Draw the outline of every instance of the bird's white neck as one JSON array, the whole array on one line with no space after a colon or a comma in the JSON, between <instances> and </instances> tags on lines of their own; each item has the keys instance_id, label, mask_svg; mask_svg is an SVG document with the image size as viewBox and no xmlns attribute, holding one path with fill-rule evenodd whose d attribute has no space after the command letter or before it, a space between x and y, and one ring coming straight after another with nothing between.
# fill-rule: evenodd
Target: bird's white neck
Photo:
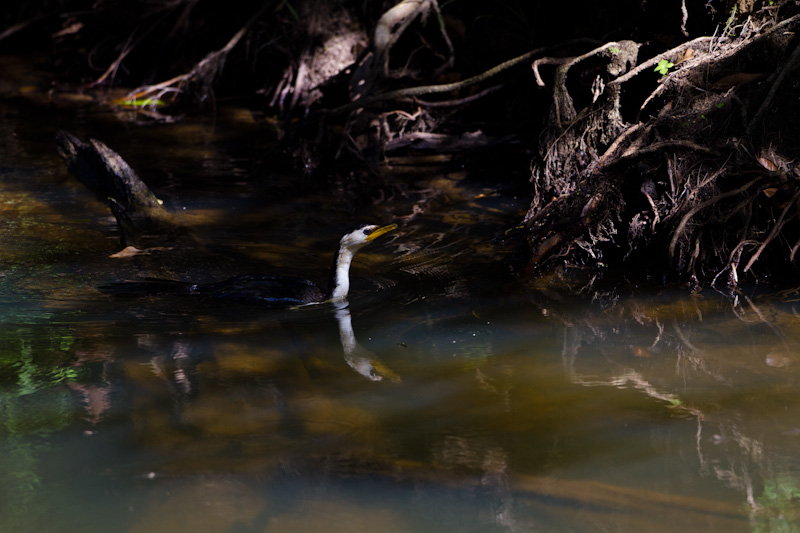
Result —
<instances>
[{"instance_id":1,"label":"bird's white neck","mask_svg":"<svg viewBox=\"0 0 800 533\"><path fill-rule=\"evenodd\" d=\"M349 291L349 272L353 256L353 251L345 248L341 249L336 260L335 273L332 281L333 285L331 295L331 300L341 300L346 299Z\"/></svg>"}]
</instances>

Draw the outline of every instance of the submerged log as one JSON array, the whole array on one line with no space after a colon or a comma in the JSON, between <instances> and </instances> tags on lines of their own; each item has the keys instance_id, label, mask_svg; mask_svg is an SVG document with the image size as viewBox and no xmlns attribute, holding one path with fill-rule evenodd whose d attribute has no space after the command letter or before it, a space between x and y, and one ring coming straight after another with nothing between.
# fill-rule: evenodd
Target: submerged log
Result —
<instances>
[{"instance_id":1,"label":"submerged log","mask_svg":"<svg viewBox=\"0 0 800 533\"><path fill-rule=\"evenodd\" d=\"M142 235L148 233L164 237L172 238L185 233L185 229L174 221L172 215L163 208L162 203L122 157L103 143L94 139L84 142L68 132L61 130L56 133L56 142L59 155L65 160L69 172L94 193L107 205L117 220L123 246L136 245Z\"/></svg>"}]
</instances>

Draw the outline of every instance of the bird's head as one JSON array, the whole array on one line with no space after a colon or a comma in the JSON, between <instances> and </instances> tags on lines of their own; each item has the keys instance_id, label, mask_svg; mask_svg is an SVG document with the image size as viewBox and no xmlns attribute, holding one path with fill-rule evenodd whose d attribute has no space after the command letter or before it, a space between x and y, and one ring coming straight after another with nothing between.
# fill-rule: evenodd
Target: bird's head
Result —
<instances>
[{"instance_id":1,"label":"bird's head","mask_svg":"<svg viewBox=\"0 0 800 533\"><path fill-rule=\"evenodd\" d=\"M380 236L397 228L397 224L392 224L384 226L361 224L356 226L343 236L340 242L340 248L349 250L354 253L362 248Z\"/></svg>"}]
</instances>

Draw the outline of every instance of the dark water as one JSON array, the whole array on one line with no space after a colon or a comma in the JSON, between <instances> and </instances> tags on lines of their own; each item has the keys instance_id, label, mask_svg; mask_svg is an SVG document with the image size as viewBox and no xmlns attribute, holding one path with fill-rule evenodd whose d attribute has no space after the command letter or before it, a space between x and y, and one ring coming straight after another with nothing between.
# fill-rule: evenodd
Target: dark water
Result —
<instances>
[{"instance_id":1,"label":"dark water","mask_svg":"<svg viewBox=\"0 0 800 533\"><path fill-rule=\"evenodd\" d=\"M41 101L17 95L12 87L0 105L0 474L0 531L72 532L77 531L641 531L710 530L795 531L800 509L800 428L797 293L726 298L714 293L619 289L597 299L564 298L558 278L524 285L507 275L508 247L495 238L516 222L525 202L512 191L495 188L491 171L477 177L433 168L397 174L396 197L374 194L355 181L333 179L311 186L302 175L277 175L247 156L270 149L248 111L222 106L215 117L160 124L93 105ZM332 246L353 219L400 223L400 229L356 256L351 303L346 310L324 305L287 310L168 297L114 298L97 291L99 285L139 275L208 280L261 269L325 280ZM121 153L206 245L202 250L161 250L127 260L107 257L120 250L115 227L105 207L66 174L51 139L60 126L82 137L96 136Z\"/></svg>"}]
</instances>

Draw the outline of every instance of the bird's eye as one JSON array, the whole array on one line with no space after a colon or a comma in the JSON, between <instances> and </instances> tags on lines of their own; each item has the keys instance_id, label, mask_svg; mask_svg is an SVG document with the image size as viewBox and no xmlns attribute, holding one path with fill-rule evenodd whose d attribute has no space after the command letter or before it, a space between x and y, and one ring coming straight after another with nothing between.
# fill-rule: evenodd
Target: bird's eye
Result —
<instances>
[{"instance_id":1,"label":"bird's eye","mask_svg":"<svg viewBox=\"0 0 800 533\"><path fill-rule=\"evenodd\" d=\"M363 235L370 235L368 234L372 233L372 229L368 228L363 229Z\"/></svg>"}]
</instances>

